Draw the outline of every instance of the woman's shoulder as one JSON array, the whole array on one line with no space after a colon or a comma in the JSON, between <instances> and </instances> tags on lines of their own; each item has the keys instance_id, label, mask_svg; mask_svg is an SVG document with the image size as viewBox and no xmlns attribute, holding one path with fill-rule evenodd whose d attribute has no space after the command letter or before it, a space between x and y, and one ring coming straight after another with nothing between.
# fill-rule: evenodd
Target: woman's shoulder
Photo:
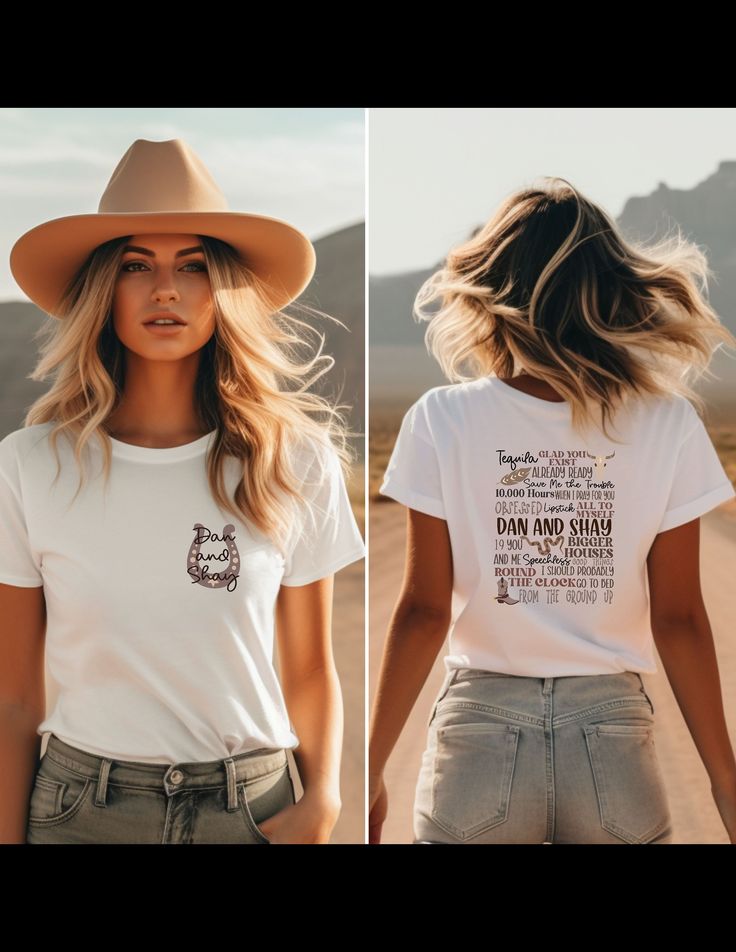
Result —
<instances>
[{"instance_id":1,"label":"woman's shoulder","mask_svg":"<svg viewBox=\"0 0 736 952\"><path fill-rule=\"evenodd\" d=\"M0 441L0 454L5 457L10 455L17 456L24 456L40 443L46 440L54 427L54 422L45 422L47 423L36 424L19 428L8 433Z\"/></svg>"},{"instance_id":2,"label":"woman's shoulder","mask_svg":"<svg viewBox=\"0 0 736 952\"><path fill-rule=\"evenodd\" d=\"M673 392L664 394L630 395L625 403L625 407L633 418L655 427L660 427L666 424L668 428L680 428L694 425L699 418L697 410L689 399L681 394Z\"/></svg>"},{"instance_id":3,"label":"woman's shoulder","mask_svg":"<svg viewBox=\"0 0 736 952\"><path fill-rule=\"evenodd\" d=\"M37 447L41 445L41 454L45 455L48 435L54 425L50 423L44 423L20 428L12 431L5 435L0 441L0 471L8 482L17 485L21 479L21 474L34 466L32 460L39 457Z\"/></svg>"},{"instance_id":4,"label":"woman's shoulder","mask_svg":"<svg viewBox=\"0 0 736 952\"><path fill-rule=\"evenodd\" d=\"M410 407L407 413L415 418L422 417L428 424L433 423L440 425L445 418L449 420L457 419L465 405L473 406L480 392L488 389L488 378L484 377L458 383L435 386L425 391Z\"/></svg>"},{"instance_id":5,"label":"woman's shoulder","mask_svg":"<svg viewBox=\"0 0 736 952\"><path fill-rule=\"evenodd\" d=\"M290 445L290 455L295 472L307 483L314 478L318 480L323 479L326 473L339 466L339 458L337 450L329 435L325 432L315 434L314 432L300 434Z\"/></svg>"},{"instance_id":6,"label":"woman's shoulder","mask_svg":"<svg viewBox=\"0 0 736 952\"><path fill-rule=\"evenodd\" d=\"M430 405L438 406L455 404L475 400L479 394L484 394L493 389L495 378L489 374L472 379L450 384L438 385L427 390L419 399Z\"/></svg>"}]
</instances>

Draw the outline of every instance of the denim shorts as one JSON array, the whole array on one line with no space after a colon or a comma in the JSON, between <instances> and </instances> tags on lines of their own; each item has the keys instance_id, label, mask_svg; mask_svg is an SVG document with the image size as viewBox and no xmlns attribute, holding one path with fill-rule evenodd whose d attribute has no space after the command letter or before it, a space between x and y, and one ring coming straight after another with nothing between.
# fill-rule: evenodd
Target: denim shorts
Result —
<instances>
[{"instance_id":1,"label":"denim shorts","mask_svg":"<svg viewBox=\"0 0 736 952\"><path fill-rule=\"evenodd\" d=\"M257 825L296 801L285 749L264 748L219 760L205 762L157 764L104 758L70 745L51 733L45 753L40 759L30 798L26 843L34 844L87 843L186 843L272 844Z\"/></svg>"},{"instance_id":2,"label":"denim shorts","mask_svg":"<svg viewBox=\"0 0 736 952\"><path fill-rule=\"evenodd\" d=\"M637 672L543 678L511 675L463 667L447 672L428 721L428 739L417 781L413 814L414 843L493 844L549 843L612 844L671 844L673 821L655 745L653 705Z\"/></svg>"}]
</instances>

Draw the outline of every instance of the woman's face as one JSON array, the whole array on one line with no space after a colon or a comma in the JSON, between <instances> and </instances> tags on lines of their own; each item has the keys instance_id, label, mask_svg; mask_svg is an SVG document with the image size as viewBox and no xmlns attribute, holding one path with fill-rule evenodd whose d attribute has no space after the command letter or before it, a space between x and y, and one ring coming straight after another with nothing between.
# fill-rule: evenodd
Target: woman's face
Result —
<instances>
[{"instance_id":1,"label":"woman's face","mask_svg":"<svg viewBox=\"0 0 736 952\"><path fill-rule=\"evenodd\" d=\"M161 360L175 360L189 355L205 345L215 331L214 307L209 277L203 254L197 235L188 234L139 234L132 237L126 244L114 292L113 303L113 323L117 336L125 347L142 357ZM152 320L168 316L177 324L153 325Z\"/></svg>"}]
</instances>

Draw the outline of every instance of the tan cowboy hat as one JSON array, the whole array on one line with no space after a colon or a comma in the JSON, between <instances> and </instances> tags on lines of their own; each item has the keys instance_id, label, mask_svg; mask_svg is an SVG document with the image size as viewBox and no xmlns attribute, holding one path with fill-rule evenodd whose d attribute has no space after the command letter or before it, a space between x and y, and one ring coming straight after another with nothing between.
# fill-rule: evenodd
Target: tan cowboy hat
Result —
<instances>
[{"instance_id":1,"label":"tan cowboy hat","mask_svg":"<svg viewBox=\"0 0 736 952\"><path fill-rule=\"evenodd\" d=\"M155 141L137 139L120 160L101 198L97 213L61 217L38 225L17 239L10 253L10 266L14 279L27 296L43 310L53 317L69 284L95 248L113 238L145 233L181 233L213 236L233 246L247 266L272 289L271 303L275 310L296 299L313 278L317 258L312 243L303 233L284 221L265 216L229 211L224 195L201 160L182 139Z\"/></svg>"}]
</instances>

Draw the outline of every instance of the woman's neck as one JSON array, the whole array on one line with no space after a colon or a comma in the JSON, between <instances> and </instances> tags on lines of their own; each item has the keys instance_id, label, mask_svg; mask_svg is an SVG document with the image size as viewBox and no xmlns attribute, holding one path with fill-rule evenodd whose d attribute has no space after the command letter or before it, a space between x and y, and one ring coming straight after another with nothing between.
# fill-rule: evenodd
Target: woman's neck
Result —
<instances>
[{"instance_id":1,"label":"woman's neck","mask_svg":"<svg viewBox=\"0 0 736 952\"><path fill-rule=\"evenodd\" d=\"M525 373L523 373L511 378L499 378L506 384L527 394L537 398L554 402L564 402L564 398L548 384L544 381Z\"/></svg>"}]
</instances>

